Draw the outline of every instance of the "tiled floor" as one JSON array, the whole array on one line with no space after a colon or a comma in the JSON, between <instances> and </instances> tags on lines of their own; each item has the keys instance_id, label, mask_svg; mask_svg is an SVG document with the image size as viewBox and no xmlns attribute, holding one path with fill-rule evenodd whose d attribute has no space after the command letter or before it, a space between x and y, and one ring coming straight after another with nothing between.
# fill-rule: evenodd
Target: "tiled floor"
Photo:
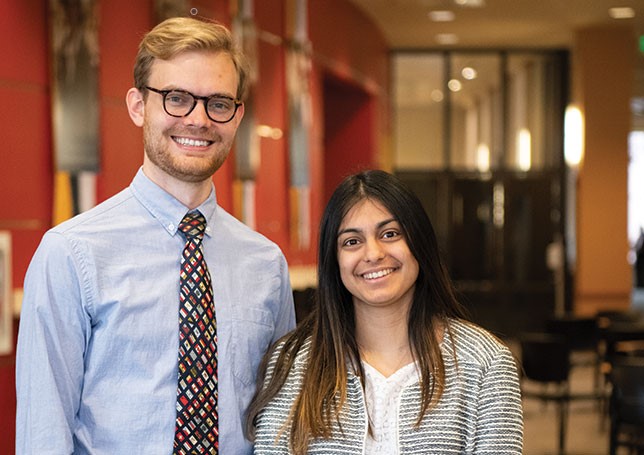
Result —
<instances>
[{"instance_id":1,"label":"tiled floor","mask_svg":"<svg viewBox=\"0 0 644 455\"><path fill-rule=\"evenodd\" d=\"M604 415L598 402L594 400L575 401L570 405L565 450L567 455L608 455L608 420ZM546 404L532 399L524 399L524 455L549 455L558 453L558 422L555 403ZM589 392L593 390L592 368L586 367L577 367L572 370L571 377L571 387L573 391L582 392ZM525 387L534 387L535 384L526 383Z\"/></svg>"},{"instance_id":2,"label":"tiled floor","mask_svg":"<svg viewBox=\"0 0 644 455\"><path fill-rule=\"evenodd\" d=\"M607 455L609 451L609 421L605 408L606 404L595 400L574 401L570 406L565 447L565 455ZM558 426L557 409L554 403L545 404L537 400L524 398L524 455L558 455ZM571 369L570 383L572 392L587 394L591 394L595 388L594 369L590 366L577 366ZM525 380L523 387L529 390L540 385ZM626 448L619 448L617 455L625 455L629 453ZM577 357L576 360L584 360ZM511 343L510 347L514 350Z\"/></svg>"}]
</instances>

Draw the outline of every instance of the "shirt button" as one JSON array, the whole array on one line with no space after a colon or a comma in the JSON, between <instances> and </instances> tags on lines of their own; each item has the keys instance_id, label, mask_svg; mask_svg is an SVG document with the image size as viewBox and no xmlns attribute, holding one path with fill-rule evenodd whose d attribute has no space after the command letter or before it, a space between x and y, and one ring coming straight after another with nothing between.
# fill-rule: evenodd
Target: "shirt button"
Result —
<instances>
[{"instance_id":1,"label":"shirt button","mask_svg":"<svg viewBox=\"0 0 644 455\"><path fill-rule=\"evenodd\" d=\"M170 223L168 226L168 230L173 231L175 228L174 224Z\"/></svg>"}]
</instances>

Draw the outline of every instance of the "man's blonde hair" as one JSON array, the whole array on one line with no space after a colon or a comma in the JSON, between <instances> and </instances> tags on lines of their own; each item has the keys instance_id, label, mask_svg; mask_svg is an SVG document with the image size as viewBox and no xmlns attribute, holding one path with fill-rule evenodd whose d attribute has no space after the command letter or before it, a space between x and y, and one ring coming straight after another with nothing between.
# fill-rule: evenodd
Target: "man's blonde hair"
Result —
<instances>
[{"instance_id":1,"label":"man's blonde hair","mask_svg":"<svg viewBox=\"0 0 644 455\"><path fill-rule=\"evenodd\" d=\"M139 46L134 67L134 84L137 89L144 91L148 81L152 65L155 59L168 60L183 52L198 50L227 53L231 58L238 73L238 85L236 97L239 101L245 99L248 70L246 61L240 50L236 47L230 32L225 26L213 21L207 21L184 17L173 17L160 23L145 35Z\"/></svg>"}]
</instances>

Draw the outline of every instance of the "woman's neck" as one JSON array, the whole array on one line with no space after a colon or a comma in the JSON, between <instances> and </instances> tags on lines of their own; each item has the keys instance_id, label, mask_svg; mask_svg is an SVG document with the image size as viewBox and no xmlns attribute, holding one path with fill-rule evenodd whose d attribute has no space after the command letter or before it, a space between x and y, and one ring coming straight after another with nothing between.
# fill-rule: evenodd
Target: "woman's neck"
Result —
<instances>
[{"instance_id":1,"label":"woman's neck","mask_svg":"<svg viewBox=\"0 0 644 455\"><path fill-rule=\"evenodd\" d=\"M401 368L413 361L412 349L409 343L407 313L399 311L388 311L384 308L371 311L356 311L356 338L360 351L361 359L376 369L387 378Z\"/></svg>"}]
</instances>

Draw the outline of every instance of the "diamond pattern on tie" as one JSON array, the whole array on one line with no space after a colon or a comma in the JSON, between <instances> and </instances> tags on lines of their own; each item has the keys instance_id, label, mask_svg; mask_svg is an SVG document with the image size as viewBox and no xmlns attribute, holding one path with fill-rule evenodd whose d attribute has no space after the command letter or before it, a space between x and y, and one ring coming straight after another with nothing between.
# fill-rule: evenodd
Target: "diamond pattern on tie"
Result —
<instances>
[{"instance_id":1,"label":"diamond pattern on tie","mask_svg":"<svg viewBox=\"0 0 644 455\"><path fill-rule=\"evenodd\" d=\"M202 241L206 225L205 219L199 211L187 213L178 229L185 235L186 241L181 261L180 284L178 378L174 448L174 455L200 454L218 454L218 423L217 352L216 322L212 294L211 280L203 254Z\"/></svg>"}]
</instances>

